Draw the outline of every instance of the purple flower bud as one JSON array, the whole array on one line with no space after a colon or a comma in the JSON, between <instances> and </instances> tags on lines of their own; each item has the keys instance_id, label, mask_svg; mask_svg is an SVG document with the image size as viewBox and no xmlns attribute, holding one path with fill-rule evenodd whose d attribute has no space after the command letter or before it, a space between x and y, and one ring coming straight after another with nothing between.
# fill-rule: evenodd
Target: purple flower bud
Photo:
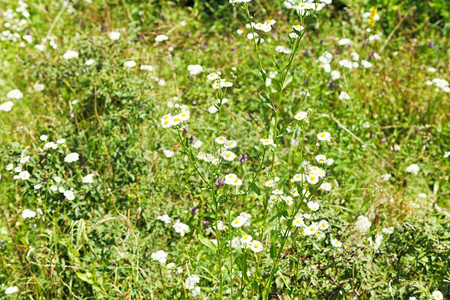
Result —
<instances>
[{"instance_id":1,"label":"purple flower bud","mask_svg":"<svg viewBox=\"0 0 450 300\"><path fill-rule=\"evenodd\" d=\"M308 85L308 81L307 77L304 81L305 86L307 83Z\"/></svg>"},{"instance_id":2,"label":"purple flower bud","mask_svg":"<svg viewBox=\"0 0 450 300\"><path fill-rule=\"evenodd\" d=\"M244 154L242 154L240 160L241 163L245 163L248 159L248 155Z\"/></svg>"},{"instance_id":3,"label":"purple flower bud","mask_svg":"<svg viewBox=\"0 0 450 300\"><path fill-rule=\"evenodd\" d=\"M430 49L431 48L435 45L435 42L433 41L429 41L429 45L428 43Z\"/></svg>"},{"instance_id":4,"label":"purple flower bud","mask_svg":"<svg viewBox=\"0 0 450 300\"><path fill-rule=\"evenodd\" d=\"M331 89L333 89L335 86L334 82L332 81L334 80L330 80L328 84L328 87Z\"/></svg>"},{"instance_id":5,"label":"purple flower bud","mask_svg":"<svg viewBox=\"0 0 450 300\"><path fill-rule=\"evenodd\" d=\"M72 112L70 116L72 117L70 118L72 118L76 117L75 116Z\"/></svg>"},{"instance_id":6,"label":"purple flower bud","mask_svg":"<svg viewBox=\"0 0 450 300\"><path fill-rule=\"evenodd\" d=\"M303 55L306 55L304 56L308 55L308 52L306 48L303 52Z\"/></svg>"},{"instance_id":7,"label":"purple flower bud","mask_svg":"<svg viewBox=\"0 0 450 300\"><path fill-rule=\"evenodd\" d=\"M200 48L203 50L206 49L206 45L204 42Z\"/></svg>"},{"instance_id":8,"label":"purple flower bud","mask_svg":"<svg viewBox=\"0 0 450 300\"><path fill-rule=\"evenodd\" d=\"M103 31L107 30L106 29L106 27L103 23L101 29Z\"/></svg>"},{"instance_id":9,"label":"purple flower bud","mask_svg":"<svg viewBox=\"0 0 450 300\"><path fill-rule=\"evenodd\" d=\"M199 209L196 207L192 207L190 208L192 215L195 215L198 211Z\"/></svg>"},{"instance_id":10,"label":"purple flower bud","mask_svg":"<svg viewBox=\"0 0 450 300\"><path fill-rule=\"evenodd\" d=\"M195 138L192 134L189 138L190 142L193 143L193 142L195 139Z\"/></svg>"},{"instance_id":11,"label":"purple flower bud","mask_svg":"<svg viewBox=\"0 0 450 300\"><path fill-rule=\"evenodd\" d=\"M403 186L406 187L408 186L408 180L406 177L403 181Z\"/></svg>"},{"instance_id":12,"label":"purple flower bud","mask_svg":"<svg viewBox=\"0 0 450 300\"><path fill-rule=\"evenodd\" d=\"M86 73L87 71L86 67L83 67L83 72Z\"/></svg>"},{"instance_id":13,"label":"purple flower bud","mask_svg":"<svg viewBox=\"0 0 450 300\"><path fill-rule=\"evenodd\" d=\"M369 54L369 59L374 59L374 51L371 51Z\"/></svg>"},{"instance_id":14,"label":"purple flower bud","mask_svg":"<svg viewBox=\"0 0 450 300\"><path fill-rule=\"evenodd\" d=\"M223 185L223 179L222 181L221 177L219 177L216 182L216 185L219 190Z\"/></svg>"},{"instance_id":15,"label":"purple flower bud","mask_svg":"<svg viewBox=\"0 0 450 300\"><path fill-rule=\"evenodd\" d=\"M231 51L234 52L236 51L236 48L235 47L231 47Z\"/></svg>"},{"instance_id":16,"label":"purple flower bud","mask_svg":"<svg viewBox=\"0 0 450 300\"><path fill-rule=\"evenodd\" d=\"M190 32L187 32L185 35L186 38L189 38L190 36Z\"/></svg>"},{"instance_id":17,"label":"purple flower bud","mask_svg":"<svg viewBox=\"0 0 450 300\"><path fill-rule=\"evenodd\" d=\"M294 139L293 139L290 141L291 145L295 145L293 146L299 145L299 141Z\"/></svg>"},{"instance_id":18,"label":"purple flower bud","mask_svg":"<svg viewBox=\"0 0 450 300\"><path fill-rule=\"evenodd\" d=\"M196 106L197 104L196 100L195 102L194 100L192 103L193 106Z\"/></svg>"},{"instance_id":19,"label":"purple flower bud","mask_svg":"<svg viewBox=\"0 0 450 300\"><path fill-rule=\"evenodd\" d=\"M385 143L387 141L386 137L382 137L384 138L381 138L381 143Z\"/></svg>"}]
</instances>

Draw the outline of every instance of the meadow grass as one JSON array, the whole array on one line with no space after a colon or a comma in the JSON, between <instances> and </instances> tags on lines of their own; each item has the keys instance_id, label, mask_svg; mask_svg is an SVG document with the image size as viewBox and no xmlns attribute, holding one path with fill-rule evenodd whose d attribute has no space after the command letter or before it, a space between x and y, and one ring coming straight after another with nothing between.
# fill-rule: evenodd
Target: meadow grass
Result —
<instances>
[{"instance_id":1,"label":"meadow grass","mask_svg":"<svg viewBox=\"0 0 450 300\"><path fill-rule=\"evenodd\" d=\"M280 1L252 1L246 4L210 1L76 1L68 2L31 0L25 3L0 0L1 47L0 92L0 207L2 211L0 227L0 290L2 297L22 299L193 299L415 299L442 299L450 297L449 249L449 175L448 26L445 12L424 11L422 6L408 7L408 2L373 6L367 1L339 1L303 16ZM233 84L214 89L210 73ZM22 19L27 20L17 27L18 37L3 32ZM268 33L248 25L252 21L266 27ZM233 143L224 149L220 135ZM174 121L184 112L189 120ZM228 162L227 151L237 156ZM442 3L435 0L433 8L441 8ZM330 140L320 138L322 133L330 134Z\"/></svg>"}]
</instances>

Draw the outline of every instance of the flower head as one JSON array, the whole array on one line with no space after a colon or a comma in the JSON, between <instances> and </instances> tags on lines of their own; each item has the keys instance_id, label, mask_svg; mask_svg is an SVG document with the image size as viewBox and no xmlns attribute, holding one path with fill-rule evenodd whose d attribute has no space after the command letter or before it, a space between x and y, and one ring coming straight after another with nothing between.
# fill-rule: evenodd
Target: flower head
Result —
<instances>
[{"instance_id":1,"label":"flower head","mask_svg":"<svg viewBox=\"0 0 450 300\"><path fill-rule=\"evenodd\" d=\"M251 242L250 248L251 250L256 253L261 252L263 250L263 246L261 242L255 240Z\"/></svg>"}]
</instances>

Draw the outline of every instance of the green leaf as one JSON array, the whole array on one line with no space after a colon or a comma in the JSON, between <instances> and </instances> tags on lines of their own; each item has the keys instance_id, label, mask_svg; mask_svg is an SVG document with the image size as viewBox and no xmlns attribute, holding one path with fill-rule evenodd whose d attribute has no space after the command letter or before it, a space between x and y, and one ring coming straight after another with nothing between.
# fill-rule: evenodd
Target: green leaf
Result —
<instances>
[{"instance_id":1,"label":"green leaf","mask_svg":"<svg viewBox=\"0 0 450 300\"><path fill-rule=\"evenodd\" d=\"M92 274L90 273L89 272L84 274L85 273L76 272L76 275L83 281L91 285L93 285Z\"/></svg>"},{"instance_id":2,"label":"green leaf","mask_svg":"<svg viewBox=\"0 0 450 300\"><path fill-rule=\"evenodd\" d=\"M254 183L253 182L250 186L250 187L259 197L261 194L261 192L258 186Z\"/></svg>"},{"instance_id":3,"label":"green leaf","mask_svg":"<svg viewBox=\"0 0 450 300\"><path fill-rule=\"evenodd\" d=\"M212 241L200 235L198 235L198 238L202 244L203 244L209 248L214 251L216 250L216 246L212 243Z\"/></svg>"}]
</instances>

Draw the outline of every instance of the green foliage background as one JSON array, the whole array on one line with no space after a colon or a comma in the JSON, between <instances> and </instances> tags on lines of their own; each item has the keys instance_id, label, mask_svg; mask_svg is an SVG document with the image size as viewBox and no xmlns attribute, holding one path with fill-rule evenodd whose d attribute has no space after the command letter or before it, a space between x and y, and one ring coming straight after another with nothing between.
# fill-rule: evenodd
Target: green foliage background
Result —
<instances>
[{"instance_id":1,"label":"green foliage background","mask_svg":"<svg viewBox=\"0 0 450 300\"><path fill-rule=\"evenodd\" d=\"M6 101L6 92L18 87L25 95L9 113L0 112L0 167L1 171L0 198L0 293L13 284L20 287L16 299L111 298L128 299L183 299L188 297L179 279L150 259L151 252L169 248L180 266L188 265L205 276L204 282L214 282L207 273L216 263L208 247L163 227L156 217L166 213L183 221L200 233L212 218L212 211L199 178L178 152L173 159L163 157L162 149L180 150L168 132L158 126L160 117L169 111L166 103L176 96L192 108L188 134L198 136L209 145L214 137L216 116L206 112L216 99L203 73L196 77L189 76L186 67L191 64L201 64L205 69L230 74L234 65L237 69L223 121L227 135L241 142L241 152L249 155L249 162L239 167L245 175L255 169L258 150L251 139L264 133L261 115L266 113L257 94L262 88L251 46L246 38L235 33L238 28L244 29L245 19L241 11L224 1L112 1L72 2L75 14L61 13L57 1L28 1L31 16L29 28L34 38L40 39L50 32L57 37L59 49L39 52L31 47L20 48L14 43L1 42L0 103ZM301 250L294 244L271 292L272 299L351 299L405 299L413 295L428 295L437 288L449 298L449 159L444 157L450 139L448 94L423 84L433 76L448 79L448 42L449 4L445 1L383 1L336 1L321 17L308 35L293 69L281 115L286 122L298 111L312 108L315 114L310 119L312 132L326 127L334 136L330 152L335 160L332 177L334 190L323 198L330 203L324 214L338 219L337 234L346 246L346 255L337 256L330 250L312 243ZM21 219L21 210L39 206L29 186L17 186L4 169L27 146L36 151L40 134L66 138L69 149L80 154L78 167L62 168L56 158L50 167L44 159L33 161L34 166L48 172L53 168L65 178L78 180L87 173L96 173L96 185L80 188L76 204L54 198L45 205L49 219L32 221ZM345 56L332 37L358 40L355 50L366 59L372 50L383 56L374 73L371 69L347 73L335 88L329 88L328 76L319 68L316 59L326 50ZM277 32L288 32L293 13L282 8L282 1L252 1L251 9L257 20L277 19ZM373 6L377 7L381 18L371 30L383 32L383 41L372 47L361 42L368 37L361 14ZM155 75L166 80L168 85L162 87L146 72L123 69L123 62L132 59L155 66ZM367 239L390 225L396 228L385 240L379 252L368 246ZM361 236L352 226L359 215L368 215L374 222L369 233ZM255 195L233 205L256 216L261 207ZM279 142L287 153L276 162L281 168L297 161L290 149L290 139L286 137ZM61 55L69 48L79 51L79 60L64 61ZM414 177L403 170L412 163L420 163L420 174ZM419 193L427 193L428 199L418 209L411 205ZM123 29L119 42L111 42L106 34L117 28ZM154 36L169 32L169 43L161 45L154 44ZM27 92L37 81L46 85L42 93ZM315 134L306 136L309 153L314 152ZM0 0L0 11L18 4L14 1ZM338 100L340 90L347 90L352 100ZM394 176L384 183L379 176L387 172ZM262 49L270 68L270 48ZM85 68L84 61L94 59L98 64ZM425 69L432 65L439 74L428 74ZM212 286L202 292L214 299ZM299 92L308 90L311 97L302 97ZM185 27L177 25L184 20L188 22Z\"/></svg>"}]
</instances>

